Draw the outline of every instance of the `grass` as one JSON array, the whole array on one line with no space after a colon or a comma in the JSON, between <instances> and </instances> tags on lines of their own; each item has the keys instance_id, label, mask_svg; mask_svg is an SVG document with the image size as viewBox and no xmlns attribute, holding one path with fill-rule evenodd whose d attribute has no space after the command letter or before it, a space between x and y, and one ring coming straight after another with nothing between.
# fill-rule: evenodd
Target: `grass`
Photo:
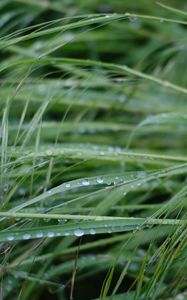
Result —
<instances>
[{"instance_id":1,"label":"grass","mask_svg":"<svg viewBox=\"0 0 187 300\"><path fill-rule=\"evenodd\" d=\"M106 299L121 300L176 300L187 299L187 217L187 188L186 184L187 164L187 103L186 41L187 9L185 1L166 1L162 4L151 1L104 1L80 1L76 3L69 1L2 0L0 4L0 49L1 53L0 70L1 91L0 116L1 123L0 132L0 186L0 218L1 222L0 239L1 258L0 273L1 282L0 298L10 300L50 299L59 300L102 300Z\"/></svg>"}]
</instances>

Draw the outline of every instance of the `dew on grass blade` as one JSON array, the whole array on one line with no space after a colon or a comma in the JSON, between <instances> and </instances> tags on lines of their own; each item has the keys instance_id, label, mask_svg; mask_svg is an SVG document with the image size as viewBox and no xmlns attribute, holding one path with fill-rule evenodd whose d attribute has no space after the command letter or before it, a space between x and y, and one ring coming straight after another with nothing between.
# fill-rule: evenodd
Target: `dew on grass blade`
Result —
<instances>
[{"instance_id":1,"label":"dew on grass blade","mask_svg":"<svg viewBox=\"0 0 187 300\"><path fill-rule=\"evenodd\" d=\"M96 234L96 230L94 229L90 229L90 231L89 231L91 235L95 235Z\"/></svg>"},{"instance_id":2,"label":"dew on grass blade","mask_svg":"<svg viewBox=\"0 0 187 300\"><path fill-rule=\"evenodd\" d=\"M69 220L65 219L58 219L58 223L61 223L62 224L67 222Z\"/></svg>"},{"instance_id":3,"label":"dew on grass blade","mask_svg":"<svg viewBox=\"0 0 187 300\"><path fill-rule=\"evenodd\" d=\"M74 232L74 235L78 237L80 237L84 235L84 231L80 229L76 229Z\"/></svg>"},{"instance_id":4,"label":"dew on grass blade","mask_svg":"<svg viewBox=\"0 0 187 300\"><path fill-rule=\"evenodd\" d=\"M82 181L82 185L85 186L89 186L90 184L90 182L86 179Z\"/></svg>"},{"instance_id":5,"label":"dew on grass blade","mask_svg":"<svg viewBox=\"0 0 187 300\"><path fill-rule=\"evenodd\" d=\"M7 238L8 241L13 241L14 240L14 236L13 235L9 235Z\"/></svg>"},{"instance_id":6,"label":"dew on grass blade","mask_svg":"<svg viewBox=\"0 0 187 300\"><path fill-rule=\"evenodd\" d=\"M27 191L23 188L19 188L18 193L19 196L25 196L26 192Z\"/></svg>"},{"instance_id":7,"label":"dew on grass blade","mask_svg":"<svg viewBox=\"0 0 187 300\"><path fill-rule=\"evenodd\" d=\"M47 235L50 239L51 238L55 236L54 232L48 232Z\"/></svg>"},{"instance_id":8,"label":"dew on grass blade","mask_svg":"<svg viewBox=\"0 0 187 300\"><path fill-rule=\"evenodd\" d=\"M3 189L4 192L7 192L8 190L8 184L4 184Z\"/></svg>"},{"instance_id":9,"label":"dew on grass blade","mask_svg":"<svg viewBox=\"0 0 187 300\"><path fill-rule=\"evenodd\" d=\"M97 178L96 181L98 184L101 184L105 181L101 178Z\"/></svg>"},{"instance_id":10,"label":"dew on grass blade","mask_svg":"<svg viewBox=\"0 0 187 300\"><path fill-rule=\"evenodd\" d=\"M63 39L65 42L69 42L75 38L75 35L72 33L66 33L63 35Z\"/></svg>"},{"instance_id":11,"label":"dew on grass blade","mask_svg":"<svg viewBox=\"0 0 187 300\"><path fill-rule=\"evenodd\" d=\"M47 156L51 156L52 155L52 151L51 150L47 150L46 153Z\"/></svg>"},{"instance_id":12,"label":"dew on grass blade","mask_svg":"<svg viewBox=\"0 0 187 300\"><path fill-rule=\"evenodd\" d=\"M126 100L126 96L124 95L120 95L119 97L119 101L120 103L124 103Z\"/></svg>"},{"instance_id":13,"label":"dew on grass blade","mask_svg":"<svg viewBox=\"0 0 187 300\"><path fill-rule=\"evenodd\" d=\"M43 233L42 232L38 232L37 234L36 232L36 237L38 238L42 238L43 237Z\"/></svg>"},{"instance_id":14,"label":"dew on grass blade","mask_svg":"<svg viewBox=\"0 0 187 300\"><path fill-rule=\"evenodd\" d=\"M135 14L131 14L129 15L129 19L131 22L135 22L137 20L137 16Z\"/></svg>"},{"instance_id":15,"label":"dew on grass blade","mask_svg":"<svg viewBox=\"0 0 187 300\"><path fill-rule=\"evenodd\" d=\"M30 239L31 237L31 235L27 233L23 235L23 239L26 240Z\"/></svg>"}]
</instances>

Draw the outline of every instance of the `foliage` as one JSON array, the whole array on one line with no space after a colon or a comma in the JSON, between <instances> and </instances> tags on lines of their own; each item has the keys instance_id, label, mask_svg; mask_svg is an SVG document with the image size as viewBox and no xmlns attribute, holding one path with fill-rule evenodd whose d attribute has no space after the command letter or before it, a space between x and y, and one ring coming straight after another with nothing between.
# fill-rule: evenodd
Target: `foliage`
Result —
<instances>
[{"instance_id":1,"label":"foliage","mask_svg":"<svg viewBox=\"0 0 187 300\"><path fill-rule=\"evenodd\" d=\"M0 0L1 30L0 42L1 60L0 64L1 96L0 109L1 127L0 132L1 174L0 209L1 227L0 235L1 259L1 299L35 299L86 299L143 300L154 299L168 300L187 299L187 271L187 230L186 226L187 198L186 176L187 170L187 111L186 96L187 92L186 49L187 7L185 1L170 1L161 4L150 1L92 1Z\"/></svg>"}]
</instances>

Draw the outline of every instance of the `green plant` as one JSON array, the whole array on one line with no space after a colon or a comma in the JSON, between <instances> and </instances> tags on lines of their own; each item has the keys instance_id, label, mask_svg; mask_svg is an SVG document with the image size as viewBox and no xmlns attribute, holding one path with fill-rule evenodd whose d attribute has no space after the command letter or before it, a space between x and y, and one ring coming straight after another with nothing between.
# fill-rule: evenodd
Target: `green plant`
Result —
<instances>
[{"instance_id":1,"label":"green plant","mask_svg":"<svg viewBox=\"0 0 187 300\"><path fill-rule=\"evenodd\" d=\"M185 69L186 57L186 24L185 1L180 1L180 7L174 10L177 0L165 5L142 0L135 4L117 0L104 3L84 1L75 4L71 1L13 1L4 0L0 2L1 16L1 29L0 46L2 59L0 63L1 89L0 115L1 119L1 174L0 209L1 227L0 235L1 249L1 291L3 299L70 299L112 299L116 300L187 299L186 273L187 233L186 223L187 197L186 175L187 171L186 140L187 120L186 89L187 73Z\"/></svg>"}]
</instances>

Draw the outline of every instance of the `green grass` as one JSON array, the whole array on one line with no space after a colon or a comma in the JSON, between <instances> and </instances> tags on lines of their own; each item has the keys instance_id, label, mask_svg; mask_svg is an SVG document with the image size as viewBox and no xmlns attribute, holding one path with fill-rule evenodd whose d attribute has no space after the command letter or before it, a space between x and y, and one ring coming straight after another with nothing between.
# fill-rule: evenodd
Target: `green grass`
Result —
<instances>
[{"instance_id":1,"label":"green grass","mask_svg":"<svg viewBox=\"0 0 187 300\"><path fill-rule=\"evenodd\" d=\"M68 1L0 0L0 47L1 55L0 68L1 94L0 109L0 188L0 218L1 222L0 239L1 260L0 271L0 298L7 300L37 300L42 299L69 300L121 300L187 300L187 180L187 111L186 96L187 92L186 49L187 7L185 1L167 1L160 3L149 1Z\"/></svg>"}]
</instances>

